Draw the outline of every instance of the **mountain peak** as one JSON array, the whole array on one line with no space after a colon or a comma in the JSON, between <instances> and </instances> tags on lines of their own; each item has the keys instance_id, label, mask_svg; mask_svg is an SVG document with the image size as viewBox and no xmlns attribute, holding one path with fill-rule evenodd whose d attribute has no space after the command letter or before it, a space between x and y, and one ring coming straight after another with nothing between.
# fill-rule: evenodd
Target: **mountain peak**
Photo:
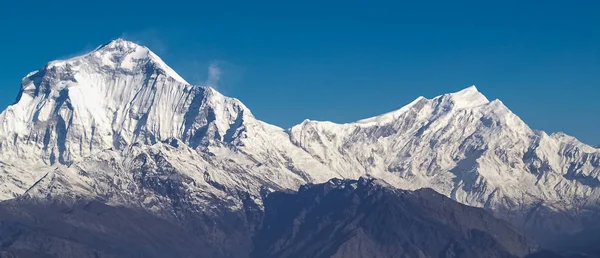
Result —
<instances>
[{"instance_id":1,"label":"mountain peak","mask_svg":"<svg viewBox=\"0 0 600 258\"><path fill-rule=\"evenodd\" d=\"M469 108L486 104L490 102L483 94L479 92L475 85L466 88L460 91L453 93L447 94L440 97L447 96L453 103L456 108Z\"/></svg>"},{"instance_id":2,"label":"mountain peak","mask_svg":"<svg viewBox=\"0 0 600 258\"><path fill-rule=\"evenodd\" d=\"M96 49L89 53L69 59L50 62L47 67L49 68L62 67L76 67L82 64L86 64L101 69L106 69L124 71L128 73L132 73L139 72L145 69L149 63L155 69L161 70L167 76L177 81L186 84L190 84L171 68L157 55L148 48L133 42L121 38L117 38L96 48Z\"/></svg>"},{"instance_id":3,"label":"mountain peak","mask_svg":"<svg viewBox=\"0 0 600 258\"><path fill-rule=\"evenodd\" d=\"M457 92L441 95L433 98L433 100L449 101L456 108L460 109L477 107L491 102L483 95L479 92L475 85L471 86ZM357 124L366 125L388 123L397 119L401 115L424 100L429 101L429 100L421 96L401 108L382 115L364 119L357 121Z\"/></svg>"},{"instance_id":4,"label":"mountain peak","mask_svg":"<svg viewBox=\"0 0 600 258\"><path fill-rule=\"evenodd\" d=\"M468 87L457 92L457 93L462 92L479 92L476 86L477 85L472 85Z\"/></svg>"},{"instance_id":5,"label":"mountain peak","mask_svg":"<svg viewBox=\"0 0 600 258\"><path fill-rule=\"evenodd\" d=\"M118 47L125 48L133 48L144 47L131 41L126 40L122 38L117 38L113 40L100 46L98 49L109 48L114 48Z\"/></svg>"}]
</instances>

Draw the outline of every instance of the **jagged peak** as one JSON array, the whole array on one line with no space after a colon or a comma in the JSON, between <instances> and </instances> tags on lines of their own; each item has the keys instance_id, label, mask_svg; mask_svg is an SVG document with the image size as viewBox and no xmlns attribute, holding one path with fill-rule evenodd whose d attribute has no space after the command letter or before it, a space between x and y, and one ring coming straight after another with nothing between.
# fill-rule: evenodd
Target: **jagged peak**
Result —
<instances>
[{"instance_id":1,"label":"jagged peak","mask_svg":"<svg viewBox=\"0 0 600 258\"><path fill-rule=\"evenodd\" d=\"M484 105L490 103L490 102L483 94L479 92L475 85L471 86L457 92L441 95L430 100L449 100L452 104L453 107L458 109L471 108ZM375 123L377 124L386 123L395 120L399 116L424 100L429 101L426 97L419 96L415 100L399 109L377 116L360 120L356 122L356 124L363 125L367 125Z\"/></svg>"},{"instance_id":2,"label":"jagged peak","mask_svg":"<svg viewBox=\"0 0 600 258\"><path fill-rule=\"evenodd\" d=\"M360 127L386 124L395 121L406 112L414 108L419 109L426 103L430 103L433 101L441 101L451 105L453 109L462 109L477 108L479 107L492 109L496 107L500 109L497 111L510 112L500 100L489 101L483 94L479 92L476 85L471 86L459 91L438 96L431 99L420 96L411 102L400 108L384 114L359 120L355 122L347 123L343 125L358 126L362 126ZM318 124L322 125L331 124L338 124L327 121L316 121L307 119L297 126L304 126L308 124Z\"/></svg>"},{"instance_id":3,"label":"jagged peak","mask_svg":"<svg viewBox=\"0 0 600 258\"><path fill-rule=\"evenodd\" d=\"M475 85L471 86L457 92L442 95L433 99L443 98L445 97L452 101L455 108L470 108L486 104L490 102L481 92L479 92Z\"/></svg>"},{"instance_id":4,"label":"jagged peak","mask_svg":"<svg viewBox=\"0 0 600 258\"><path fill-rule=\"evenodd\" d=\"M468 87L454 93L452 94L463 93L472 93L479 92L479 91L476 86L477 85L472 85Z\"/></svg>"},{"instance_id":5,"label":"jagged peak","mask_svg":"<svg viewBox=\"0 0 600 258\"><path fill-rule=\"evenodd\" d=\"M171 68L157 55L148 48L131 41L126 40L121 38L117 38L98 47L89 53L64 60L58 60L49 62L45 69L66 66L73 67L83 63L90 63L102 67L112 69L119 69L131 71L141 64L152 63L156 69L162 70L165 75L177 81L186 84L190 84Z\"/></svg>"},{"instance_id":6,"label":"jagged peak","mask_svg":"<svg viewBox=\"0 0 600 258\"><path fill-rule=\"evenodd\" d=\"M122 38L117 38L115 39L110 41L98 47L95 51L106 49L114 49L118 48L125 49L134 49L142 47L144 47L140 45L131 41L126 40Z\"/></svg>"}]
</instances>

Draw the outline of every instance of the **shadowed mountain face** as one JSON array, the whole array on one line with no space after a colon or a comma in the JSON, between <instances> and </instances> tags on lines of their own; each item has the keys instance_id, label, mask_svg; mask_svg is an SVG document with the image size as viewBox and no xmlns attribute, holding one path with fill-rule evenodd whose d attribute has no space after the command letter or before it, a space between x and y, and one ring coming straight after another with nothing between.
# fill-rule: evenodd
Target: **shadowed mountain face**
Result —
<instances>
[{"instance_id":1,"label":"shadowed mountain face","mask_svg":"<svg viewBox=\"0 0 600 258\"><path fill-rule=\"evenodd\" d=\"M595 226L591 226L582 231L578 233L564 238L563 241L557 242L554 249L560 250L570 257L600 257L600 224L600 220L596 220L596 223L589 223L591 224L595 224Z\"/></svg>"},{"instance_id":2,"label":"shadowed mountain face","mask_svg":"<svg viewBox=\"0 0 600 258\"><path fill-rule=\"evenodd\" d=\"M359 181L347 180L332 180L326 184L302 187L297 194L275 193L268 196L265 202L266 213L262 229L256 237L253 257L341 257L352 258L375 257L524 257L537 249L535 244L515 232L509 224L492 216L482 209L462 205L430 189L411 191L394 190L362 177Z\"/></svg>"},{"instance_id":3,"label":"shadowed mountain face","mask_svg":"<svg viewBox=\"0 0 600 258\"><path fill-rule=\"evenodd\" d=\"M247 207L244 211L250 214L236 213L223 209L221 213L210 216L180 212L177 217L168 219L160 218L145 210L109 206L96 201L81 201L74 204L56 203L41 203L29 200L5 201L0 206L0 257L81 258L137 257L141 258L154 257L204 257L209 258L246 257L251 249L250 237L254 229L249 227L255 225L260 221L248 221L247 219L261 219L261 211Z\"/></svg>"},{"instance_id":4,"label":"shadowed mountain face","mask_svg":"<svg viewBox=\"0 0 600 258\"><path fill-rule=\"evenodd\" d=\"M236 257L266 258L271 257L497 257L523 257L537 250L536 245L514 231L509 224L493 217L483 209L467 207L429 189L413 191L395 190L370 179L357 180L332 180L324 184L303 186L298 193L273 192L265 198L265 215L257 206L247 205L235 213L223 208L220 214L205 215L191 212L180 212L173 218L159 218L146 210L109 206L96 201L81 201L74 203L45 203L24 199L3 202L0 206L0 257L211 257L215 258Z\"/></svg>"}]
</instances>

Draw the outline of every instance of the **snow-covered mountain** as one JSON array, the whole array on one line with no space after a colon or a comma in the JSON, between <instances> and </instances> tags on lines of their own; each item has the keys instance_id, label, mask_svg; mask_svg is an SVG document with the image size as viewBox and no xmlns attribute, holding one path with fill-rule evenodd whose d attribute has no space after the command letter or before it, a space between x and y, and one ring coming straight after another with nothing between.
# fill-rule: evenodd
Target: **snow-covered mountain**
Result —
<instances>
[{"instance_id":1,"label":"snow-covered mountain","mask_svg":"<svg viewBox=\"0 0 600 258\"><path fill-rule=\"evenodd\" d=\"M289 140L289 135L282 129L256 120L248 108L236 99L225 97L211 87L191 86L148 49L121 39L117 39L85 55L68 60L51 62L42 69L25 77L16 103L8 107L0 116L0 158L2 166L2 199L9 199L26 193L59 196L91 196L104 198L108 201L120 203L142 202L145 207L154 208L153 197L170 201L172 196L157 197L152 193L149 200L139 197L148 180L157 184L176 185L187 194L201 195L193 200L206 198L224 201L234 198L233 207L240 202L229 194L236 191L250 192L257 198L262 187L277 189L293 189L306 182L321 181L343 176L330 171ZM323 172L307 174L311 169Z\"/></svg>"},{"instance_id":2,"label":"snow-covered mountain","mask_svg":"<svg viewBox=\"0 0 600 258\"><path fill-rule=\"evenodd\" d=\"M577 201L582 198L588 201L598 199L598 175L600 171L600 151L562 133L549 135L541 131L532 130L499 100L490 101L473 86L461 91L428 99L421 97L400 109L380 116L346 124L336 124L328 122L305 121L291 129L291 140L327 166L335 170L359 170L366 174L377 175L384 173L395 174L400 180L398 184L406 188L432 187L438 191L463 203L491 208L511 208L535 205L540 202L558 209L569 209L582 205Z\"/></svg>"},{"instance_id":3,"label":"snow-covered mountain","mask_svg":"<svg viewBox=\"0 0 600 258\"><path fill-rule=\"evenodd\" d=\"M544 227L547 222L536 215L546 212L557 212L571 216L594 212L600 205L600 151L564 134L547 134L530 128L498 100L490 101L473 86L458 92L429 99L421 97L398 110L379 116L345 124L307 120L287 130L260 121L237 99L226 97L209 87L190 85L147 48L118 38L85 55L67 60L50 62L42 69L24 77L16 103L8 107L0 116L0 198L4 200L19 197L62 199L93 198L112 204L136 206L168 216L175 210L182 208L208 212L220 204L235 210L244 206L248 199L261 204L261 193L274 190L295 190L304 183L321 183L335 177L355 179L368 175L405 189L429 187L462 203L489 209L502 216L533 227ZM577 228L560 221L558 231Z\"/></svg>"}]
</instances>

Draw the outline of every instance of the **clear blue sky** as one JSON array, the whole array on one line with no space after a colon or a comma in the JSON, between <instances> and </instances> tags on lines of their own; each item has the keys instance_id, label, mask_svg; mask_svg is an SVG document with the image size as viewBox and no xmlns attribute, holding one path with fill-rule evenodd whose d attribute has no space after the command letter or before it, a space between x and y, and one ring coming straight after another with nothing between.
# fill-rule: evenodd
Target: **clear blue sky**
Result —
<instances>
[{"instance_id":1,"label":"clear blue sky","mask_svg":"<svg viewBox=\"0 0 600 258\"><path fill-rule=\"evenodd\" d=\"M499 98L533 128L550 132L563 131L591 144L600 144L600 1L573 0L517 1L360 1L326 1L274 1L270 2L238 1L183 2L150 0L124 3L120 1L0 1L0 106L9 105L17 95L21 78L31 71L41 68L46 62L80 54L117 37L123 37L148 46L192 84L207 81L207 69L210 64L219 66L221 73L218 89L225 94L241 99L258 118L283 127L290 127L306 118L339 122L347 122L384 113L398 108L420 96L430 97L459 90L474 84L490 99Z\"/></svg>"}]
</instances>

